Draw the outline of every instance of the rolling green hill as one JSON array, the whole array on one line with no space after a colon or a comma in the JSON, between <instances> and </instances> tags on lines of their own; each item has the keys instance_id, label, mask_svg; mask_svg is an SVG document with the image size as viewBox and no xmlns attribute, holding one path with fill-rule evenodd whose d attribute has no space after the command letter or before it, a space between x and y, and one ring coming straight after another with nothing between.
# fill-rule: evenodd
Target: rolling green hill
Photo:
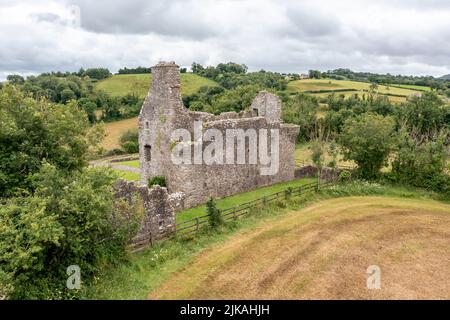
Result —
<instances>
[{"instance_id":1,"label":"rolling green hill","mask_svg":"<svg viewBox=\"0 0 450 320\"><path fill-rule=\"evenodd\" d=\"M319 97L325 97L332 93L327 91L337 90L336 94L344 94L346 97L355 94L362 94L366 92L370 89L370 83L344 80L318 79L307 79L303 80L299 80L290 82L287 88L288 92L304 92L313 94ZM393 86L379 85L377 91L380 94L388 95L390 100L393 102L404 102L408 96L414 95L426 90L429 87L423 87L419 92L419 88L410 86L411 87L401 86Z\"/></svg>"},{"instance_id":2,"label":"rolling green hill","mask_svg":"<svg viewBox=\"0 0 450 320\"><path fill-rule=\"evenodd\" d=\"M113 96L123 96L130 93L136 93L140 98L144 98L147 94L152 82L152 74L126 74L124 75L115 75L99 82L95 86L95 90L102 90ZM194 93L199 90L203 86L218 86L218 84L213 81L195 74L185 73L181 75L181 93L184 95L189 95Z\"/></svg>"}]
</instances>

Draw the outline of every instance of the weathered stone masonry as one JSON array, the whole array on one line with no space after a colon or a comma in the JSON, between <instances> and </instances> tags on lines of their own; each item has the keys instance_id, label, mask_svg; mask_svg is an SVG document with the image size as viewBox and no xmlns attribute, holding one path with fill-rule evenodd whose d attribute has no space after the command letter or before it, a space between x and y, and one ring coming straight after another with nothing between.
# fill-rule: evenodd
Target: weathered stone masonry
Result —
<instances>
[{"instance_id":1,"label":"weathered stone masonry","mask_svg":"<svg viewBox=\"0 0 450 320\"><path fill-rule=\"evenodd\" d=\"M160 63L152 68L153 84L144 102L139 118L139 131L141 178L141 184L146 185L149 178L156 176L165 176L169 192L181 192L185 194L185 206L190 207L204 203L210 196L217 197L228 196L260 187L294 179L295 163L294 159L295 141L299 131L299 126L281 123L281 101L277 96L266 92L260 92L253 102L249 111L239 112L229 112L216 116L203 112L191 112L184 107L180 93L180 81L179 68L174 62L169 63ZM171 160L171 147L175 141L170 141L171 133L176 129L184 128L190 131L193 138L195 121L201 121L204 128L219 130L225 136L226 129L268 129L279 129L279 169L277 174L265 176L260 174L261 164L216 164L212 165L200 164L180 165L174 164ZM207 147L208 142L204 141L203 149Z\"/></svg>"},{"instance_id":2,"label":"weathered stone masonry","mask_svg":"<svg viewBox=\"0 0 450 320\"><path fill-rule=\"evenodd\" d=\"M132 241L132 246L138 248L167 237L175 232L175 212L206 202L209 197L224 197L260 187L295 179L295 162L294 157L295 141L299 131L299 126L281 123L281 101L276 95L263 91L258 94L248 111L223 113L217 116L203 112L191 112L184 107L180 93L180 79L179 68L174 62L166 63L162 62L152 68L152 85L142 107L139 117L139 139L141 180L139 186L131 182L119 181L115 187L117 199L125 200L129 205L141 200L144 211L138 234ZM208 165L204 164L178 165L171 162L171 151L176 141L171 141L171 133L176 129L187 129L194 138L194 121L201 121L203 128L213 128L219 130L224 136L227 129L258 130L265 129L270 133L270 129L279 129L279 169L275 175L261 175L261 164L225 164ZM156 186L150 189L146 187L148 179L155 176L162 176L166 178L167 188ZM246 158L248 161L250 138L246 144ZM203 150L209 143L204 141Z\"/></svg>"}]
</instances>

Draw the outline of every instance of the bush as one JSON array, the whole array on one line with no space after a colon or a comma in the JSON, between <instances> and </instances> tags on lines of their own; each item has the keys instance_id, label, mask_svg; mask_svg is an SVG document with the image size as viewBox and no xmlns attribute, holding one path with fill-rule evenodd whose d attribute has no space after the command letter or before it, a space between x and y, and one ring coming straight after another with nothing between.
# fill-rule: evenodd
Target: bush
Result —
<instances>
[{"instance_id":1,"label":"bush","mask_svg":"<svg viewBox=\"0 0 450 320\"><path fill-rule=\"evenodd\" d=\"M139 151L139 143L138 138L139 140L139 134L137 129L131 129L126 131L121 135L121 136L119 141L122 149L127 153L138 153Z\"/></svg>"},{"instance_id":2,"label":"bush","mask_svg":"<svg viewBox=\"0 0 450 320\"><path fill-rule=\"evenodd\" d=\"M114 199L111 186L116 178L108 169L84 169L79 172L70 174L57 170L54 166L44 165L39 173L34 175L32 180L36 191L32 196L9 198L0 208L0 281L0 291L12 299L64 299L77 298L80 292L66 288L67 275L65 270L72 265L77 265L81 268L82 283L86 284L91 282L96 273L109 264L119 261L125 257L125 246L137 225L124 219L118 219L123 216L118 213L114 215Z\"/></svg>"},{"instance_id":3,"label":"bush","mask_svg":"<svg viewBox=\"0 0 450 320\"><path fill-rule=\"evenodd\" d=\"M345 183L351 181L351 172L347 170L343 170L339 175L338 180L341 183Z\"/></svg>"},{"instance_id":4,"label":"bush","mask_svg":"<svg viewBox=\"0 0 450 320\"><path fill-rule=\"evenodd\" d=\"M217 209L216 204L213 198L211 197L207 203L206 205L207 207L207 212L209 220L209 224L212 228L216 229L221 225L223 224L223 220L221 215L220 210Z\"/></svg>"},{"instance_id":5,"label":"bush","mask_svg":"<svg viewBox=\"0 0 450 320\"><path fill-rule=\"evenodd\" d=\"M165 177L160 176L156 176L151 178L148 180L148 187L155 186L153 185L158 185L162 187L166 187L166 182Z\"/></svg>"}]
</instances>

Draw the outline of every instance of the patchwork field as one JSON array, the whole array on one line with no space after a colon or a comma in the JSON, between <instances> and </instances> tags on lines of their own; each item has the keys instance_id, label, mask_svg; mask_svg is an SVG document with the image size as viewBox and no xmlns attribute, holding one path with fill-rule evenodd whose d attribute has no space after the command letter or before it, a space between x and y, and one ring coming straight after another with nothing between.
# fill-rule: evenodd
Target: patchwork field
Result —
<instances>
[{"instance_id":1,"label":"patchwork field","mask_svg":"<svg viewBox=\"0 0 450 320\"><path fill-rule=\"evenodd\" d=\"M450 266L450 205L427 199L410 199L391 197L345 197L318 202L298 211L292 212L254 229L241 232L200 252L193 260L175 273L149 294L149 299L450 299L450 279L447 274ZM381 290L367 290L367 268L375 264L381 268Z\"/></svg>"},{"instance_id":2,"label":"patchwork field","mask_svg":"<svg viewBox=\"0 0 450 320\"><path fill-rule=\"evenodd\" d=\"M287 90L291 92L320 91L318 90L344 90L341 92L336 93L338 94L343 94L348 97L354 94L367 94L364 90L369 90L371 83L343 80L319 79L306 79L302 80L292 81L288 83ZM417 86L393 86L379 85L377 91L379 94L389 94L400 95L404 97L389 96L389 99L393 102L404 102L408 96L418 94L423 91L430 90L427 86L420 90L414 90L420 88ZM312 93L319 97L325 97L331 94L326 92L324 93ZM349 91L351 90L358 90L356 91Z\"/></svg>"},{"instance_id":3,"label":"patchwork field","mask_svg":"<svg viewBox=\"0 0 450 320\"><path fill-rule=\"evenodd\" d=\"M95 86L95 90L102 90L113 96L123 96L127 94L133 93L137 95L141 98L144 98L147 94L152 82L152 74L127 74L125 75L115 75L99 82ZM189 95L195 93L201 86L217 86L218 84L213 81L195 74L185 73L181 75L181 91L182 95Z\"/></svg>"}]
</instances>

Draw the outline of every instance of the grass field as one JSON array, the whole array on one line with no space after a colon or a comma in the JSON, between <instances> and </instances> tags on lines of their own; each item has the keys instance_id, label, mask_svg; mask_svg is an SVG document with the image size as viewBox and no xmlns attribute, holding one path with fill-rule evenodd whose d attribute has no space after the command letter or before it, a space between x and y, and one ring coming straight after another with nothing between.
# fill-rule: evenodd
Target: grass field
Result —
<instances>
[{"instance_id":1,"label":"grass field","mask_svg":"<svg viewBox=\"0 0 450 320\"><path fill-rule=\"evenodd\" d=\"M201 252L192 261L162 283L160 287L149 294L149 299L326 299L450 299L450 279L447 274L450 267L450 206L436 201L420 199L406 199L391 197L347 197L319 202L304 209L292 212L282 218L260 226L250 231L242 232ZM380 290L367 290L367 268L372 265L379 266L382 274Z\"/></svg>"},{"instance_id":2,"label":"grass field","mask_svg":"<svg viewBox=\"0 0 450 320\"><path fill-rule=\"evenodd\" d=\"M343 80L319 79L306 79L304 80L292 81L288 83L287 92L298 92L324 90L339 90L354 89L359 91L349 91L339 92L335 94L342 94L348 97L354 94L360 94L358 95L368 94L362 90L369 90L371 83ZM401 95L406 97L412 95L420 93L414 86L401 86L403 87L379 85L377 91L379 94L392 94ZM395 97L389 96L389 99L393 102L403 102L407 99L403 97ZM332 93L315 93L314 95L321 97L326 97Z\"/></svg>"},{"instance_id":3,"label":"grass field","mask_svg":"<svg viewBox=\"0 0 450 320\"><path fill-rule=\"evenodd\" d=\"M192 239L175 239L157 243L143 251L129 255L129 260L104 269L97 279L95 285L84 287L84 297L90 299L134 299L184 297L197 297L205 294L205 275L210 274L211 295L219 297L234 293L229 283L237 285L240 290L233 299L255 293L248 279L243 279L242 284L234 282L242 274L255 280L261 293L256 299L271 296L277 298L291 294L296 297L348 297L373 298L365 296L361 286L365 286L367 265L378 264L382 269L382 289L377 297L422 297L425 289L426 298L437 297L444 285L447 300L450 292L445 272L449 267L449 205L432 199L440 197L434 193L408 188L355 182L348 185L339 186L300 198L296 197L286 202L286 208L274 205L227 224L218 233L206 230ZM277 289L285 284L287 279L292 280L284 293ZM400 265L406 268L404 278L397 272ZM242 268L231 275L228 269L235 271L238 265ZM243 259L247 265L240 264L238 259ZM223 290L217 290L217 285L223 285ZM392 289L393 277L397 286ZM330 282L320 282L321 277ZM221 277L222 271L227 277Z\"/></svg>"},{"instance_id":4,"label":"grass field","mask_svg":"<svg viewBox=\"0 0 450 320\"><path fill-rule=\"evenodd\" d=\"M284 190L290 187L295 187L316 181L313 179L306 178L308 179L304 179L281 183L266 187L261 188L251 191L228 197L216 200L216 204L218 209L224 209L228 208L247 202ZM185 210L177 214L176 219L178 223L206 214L206 206L202 205L197 207Z\"/></svg>"},{"instance_id":5,"label":"grass field","mask_svg":"<svg viewBox=\"0 0 450 320\"><path fill-rule=\"evenodd\" d=\"M304 143L296 146L295 153L294 155L295 159L296 166L313 165L311 157L312 151L308 148L310 148L311 143ZM338 166L350 167L354 167L355 163L351 161L344 161L341 153L338 157ZM332 158L328 153L327 149L328 151L329 144L326 144L325 148L326 150L325 157L325 164L327 167Z\"/></svg>"},{"instance_id":6,"label":"grass field","mask_svg":"<svg viewBox=\"0 0 450 320\"><path fill-rule=\"evenodd\" d=\"M125 180L132 181L139 181L140 179L140 174L138 173L127 171L115 169L114 170L119 176L121 178Z\"/></svg>"},{"instance_id":7,"label":"grass field","mask_svg":"<svg viewBox=\"0 0 450 320\"><path fill-rule=\"evenodd\" d=\"M106 133L105 139L101 142L101 146L107 150L109 150L120 147L119 142L120 137L122 133L130 129L137 128L138 126L138 118L137 117L113 122L105 123L104 128L105 126L105 135Z\"/></svg>"},{"instance_id":8,"label":"grass field","mask_svg":"<svg viewBox=\"0 0 450 320\"><path fill-rule=\"evenodd\" d=\"M129 75L115 75L99 82L95 86L95 90L102 90L113 96L123 96L127 94L133 93L137 95L141 98L144 98L147 94L152 82L152 74L131 74ZM185 73L181 75L181 91L182 95L189 95L195 93L201 86L217 86L218 84L213 81L195 74Z\"/></svg>"},{"instance_id":9,"label":"grass field","mask_svg":"<svg viewBox=\"0 0 450 320\"><path fill-rule=\"evenodd\" d=\"M96 90L102 90L113 96L123 96L130 93L136 93L141 99L146 96L151 85L151 74L132 74L130 75L115 75L107 79L98 82L95 87ZM130 129L137 128L138 122L137 117L108 123L105 124L106 136L101 145L105 150L110 150L119 147L119 139L122 133ZM206 78L193 74L187 73L185 74L181 74L181 93L184 95L189 95L195 93L203 86L217 86L217 83Z\"/></svg>"}]
</instances>

